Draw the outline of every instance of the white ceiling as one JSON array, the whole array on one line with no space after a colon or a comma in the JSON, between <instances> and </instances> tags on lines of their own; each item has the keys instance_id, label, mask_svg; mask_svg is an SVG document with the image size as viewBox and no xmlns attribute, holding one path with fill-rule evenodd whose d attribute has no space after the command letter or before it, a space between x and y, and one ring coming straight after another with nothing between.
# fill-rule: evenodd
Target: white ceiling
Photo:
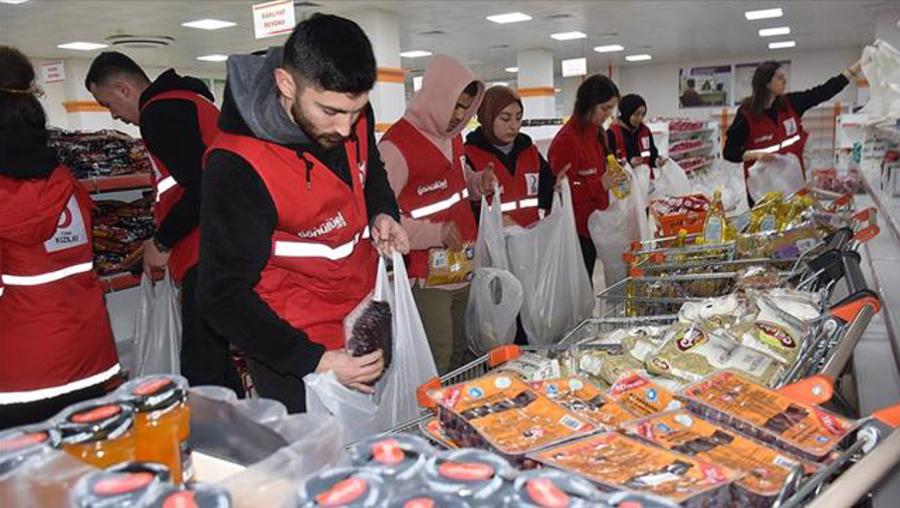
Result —
<instances>
[{"instance_id":1,"label":"white ceiling","mask_svg":"<svg viewBox=\"0 0 900 508\"><path fill-rule=\"evenodd\" d=\"M699 1L557 1L349 0L314 0L320 7L298 7L298 18L315 11L343 13L374 7L400 14L402 50L421 49L449 54L470 65L484 80L515 78L502 69L516 64L516 52L537 47L553 50L557 60L588 55L589 70L614 65L643 65L624 61L625 54L650 53L654 62L691 61L733 57L767 51L767 42L780 37L765 39L758 37L757 28L790 25L798 50L861 47L873 39L876 17L887 10L896 11L897 1L833 1L829 0ZM102 42L107 36L119 34L164 35L176 38L170 48L125 50L141 64L224 71L224 64L198 62L195 57L206 54L247 52L283 42L286 36L254 41L250 6L263 0L32 0L20 5L0 4L0 43L17 46L32 57L91 57L95 52L57 50L57 44L74 41ZM215 18L236 22L238 26L214 31L183 28L180 23L202 18ZM521 10L534 18L529 22L499 25L486 21L487 15ZM751 22L744 20L743 11L779 6L783 7L784 18ZM548 37L551 33L575 30L589 34L587 39L559 42ZM595 46L614 43L627 47L625 52L601 55L590 50ZM427 65L427 59L403 59L403 66L417 71ZM438 35L423 34L434 31L445 32Z\"/></svg>"}]
</instances>

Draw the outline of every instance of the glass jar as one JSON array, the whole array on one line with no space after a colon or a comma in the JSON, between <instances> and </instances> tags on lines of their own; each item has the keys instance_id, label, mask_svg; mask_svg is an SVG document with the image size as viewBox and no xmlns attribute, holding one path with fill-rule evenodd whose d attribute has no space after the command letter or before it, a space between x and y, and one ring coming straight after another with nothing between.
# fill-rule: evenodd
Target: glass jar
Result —
<instances>
[{"instance_id":1,"label":"glass jar","mask_svg":"<svg viewBox=\"0 0 900 508\"><path fill-rule=\"evenodd\" d=\"M131 405L123 402L107 399L96 399L71 406L61 414L57 427L61 434L62 449L71 455L87 463L100 468L104 468L124 462L135 461L136 440L133 428L134 420L134 411Z\"/></svg>"}]
</instances>

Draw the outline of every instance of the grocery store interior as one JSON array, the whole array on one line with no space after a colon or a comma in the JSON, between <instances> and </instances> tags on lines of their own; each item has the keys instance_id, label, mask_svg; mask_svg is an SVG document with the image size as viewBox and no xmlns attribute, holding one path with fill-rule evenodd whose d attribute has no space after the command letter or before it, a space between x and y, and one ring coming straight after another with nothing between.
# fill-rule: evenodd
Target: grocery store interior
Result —
<instances>
[{"instance_id":1,"label":"grocery store interior","mask_svg":"<svg viewBox=\"0 0 900 508\"><path fill-rule=\"evenodd\" d=\"M896 507L900 494L900 88L900 2L867 0L0 0L0 506L580 507Z\"/></svg>"}]
</instances>

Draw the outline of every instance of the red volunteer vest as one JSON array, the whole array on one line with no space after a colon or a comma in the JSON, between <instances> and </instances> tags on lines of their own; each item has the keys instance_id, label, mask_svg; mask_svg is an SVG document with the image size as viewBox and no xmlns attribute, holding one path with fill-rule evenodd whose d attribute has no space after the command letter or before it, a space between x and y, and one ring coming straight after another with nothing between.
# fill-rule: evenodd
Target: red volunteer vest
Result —
<instances>
[{"instance_id":1,"label":"red volunteer vest","mask_svg":"<svg viewBox=\"0 0 900 508\"><path fill-rule=\"evenodd\" d=\"M538 209L538 188L540 168L540 157L537 147L533 144L517 156L514 175L509 171L495 154L474 145L465 144L465 153L478 170L485 168L489 163L493 163L496 169L495 173L501 186L501 208L504 214L510 217L518 224L525 227L539 220Z\"/></svg>"},{"instance_id":2,"label":"red volunteer vest","mask_svg":"<svg viewBox=\"0 0 900 508\"><path fill-rule=\"evenodd\" d=\"M464 241L475 242L477 235L477 227L470 205L466 182L464 161L465 153L461 136L457 135L452 142L452 161L448 161L440 150L405 119L400 119L389 128L382 138L392 142L404 156L408 166L408 181L398 196L398 203L401 213L413 219L424 219L434 223L452 221L457 225ZM408 275L415 278L426 278L428 270L428 249L410 251L408 258Z\"/></svg>"},{"instance_id":3,"label":"red volunteer vest","mask_svg":"<svg viewBox=\"0 0 900 508\"><path fill-rule=\"evenodd\" d=\"M604 133L598 136L596 127L591 126L580 130L578 120L573 117L568 120L558 132L551 143L548 154L552 166L555 172L562 170L565 163L560 161L572 161L572 167L567 175L571 185L572 201L578 234L586 239L590 237L587 225L589 216L596 210L606 210L609 205L609 194L602 182L602 177L606 171L606 162L607 150ZM570 149L575 153L561 153Z\"/></svg>"},{"instance_id":4,"label":"red volunteer vest","mask_svg":"<svg viewBox=\"0 0 900 508\"><path fill-rule=\"evenodd\" d=\"M651 133L647 125L642 123L637 134L639 142L640 153L635 155L643 158L643 163L649 166L651 153L650 148L650 139ZM616 157L630 162L630 157L627 152L623 127L617 122L613 122L609 129L613 134L616 141Z\"/></svg>"},{"instance_id":5,"label":"red volunteer vest","mask_svg":"<svg viewBox=\"0 0 900 508\"><path fill-rule=\"evenodd\" d=\"M164 100L188 100L196 106L201 137L204 145L209 147L219 134L218 121L219 111L214 104L205 97L195 92L175 90L162 93L154 96L144 104L142 111L151 103ZM151 182L155 190L154 218L158 227L163 222L173 207L183 196L184 188L178 184L164 163L151 152L150 156L153 163L153 170L151 174ZM196 228L173 246L169 260L169 267L174 280L181 281L188 269L197 264L199 249L199 228Z\"/></svg>"},{"instance_id":6,"label":"red volunteer vest","mask_svg":"<svg viewBox=\"0 0 900 508\"><path fill-rule=\"evenodd\" d=\"M102 383L120 372L116 349L104 301L103 290L93 270L92 224L91 211L95 204L74 178L67 167L60 165L51 174L48 180L21 180L0 176L0 194L48 192L62 196L53 206L58 218L55 229L50 236L34 243L0 242L0 368L0 405L32 402L58 396Z\"/></svg>"},{"instance_id":7,"label":"red volunteer vest","mask_svg":"<svg viewBox=\"0 0 900 508\"><path fill-rule=\"evenodd\" d=\"M785 108L778 111L777 122L773 122L769 115L752 113L742 109L740 111L745 117L749 131L747 140L745 144L745 152L777 153L784 154L793 153L799 160L805 176L805 168L803 154L806 141L808 134L803 128L800 116L796 114L789 102L785 100ZM744 169L745 179L749 177L749 169L754 162L744 162Z\"/></svg>"},{"instance_id":8,"label":"red volunteer vest","mask_svg":"<svg viewBox=\"0 0 900 508\"><path fill-rule=\"evenodd\" d=\"M344 144L353 184L351 188L320 161L309 153L300 156L293 150L254 138L226 133L222 133L207 151L207 158L213 150L226 150L239 155L253 167L264 183L276 207L278 220L272 239L271 255L254 290L276 314L294 327L304 331L312 341L332 350L345 347L343 320L374 288L378 257L369 237L367 209L364 196L368 136L366 118L362 114L355 127L356 140L348 139Z\"/></svg>"}]
</instances>

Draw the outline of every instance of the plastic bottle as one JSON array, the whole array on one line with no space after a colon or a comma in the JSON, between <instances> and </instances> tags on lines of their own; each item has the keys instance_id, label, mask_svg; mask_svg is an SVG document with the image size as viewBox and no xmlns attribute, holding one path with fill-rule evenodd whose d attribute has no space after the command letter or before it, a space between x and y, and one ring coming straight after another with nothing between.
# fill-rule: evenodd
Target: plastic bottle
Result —
<instances>
[{"instance_id":1,"label":"plastic bottle","mask_svg":"<svg viewBox=\"0 0 900 508\"><path fill-rule=\"evenodd\" d=\"M726 219L720 190L716 190L706 216L704 227L704 244L719 244L723 243L725 239Z\"/></svg>"},{"instance_id":2,"label":"plastic bottle","mask_svg":"<svg viewBox=\"0 0 900 508\"><path fill-rule=\"evenodd\" d=\"M606 172L613 183L610 190L617 199L621 200L627 198L631 192L631 183L627 174L612 154L607 156L607 165Z\"/></svg>"}]
</instances>

